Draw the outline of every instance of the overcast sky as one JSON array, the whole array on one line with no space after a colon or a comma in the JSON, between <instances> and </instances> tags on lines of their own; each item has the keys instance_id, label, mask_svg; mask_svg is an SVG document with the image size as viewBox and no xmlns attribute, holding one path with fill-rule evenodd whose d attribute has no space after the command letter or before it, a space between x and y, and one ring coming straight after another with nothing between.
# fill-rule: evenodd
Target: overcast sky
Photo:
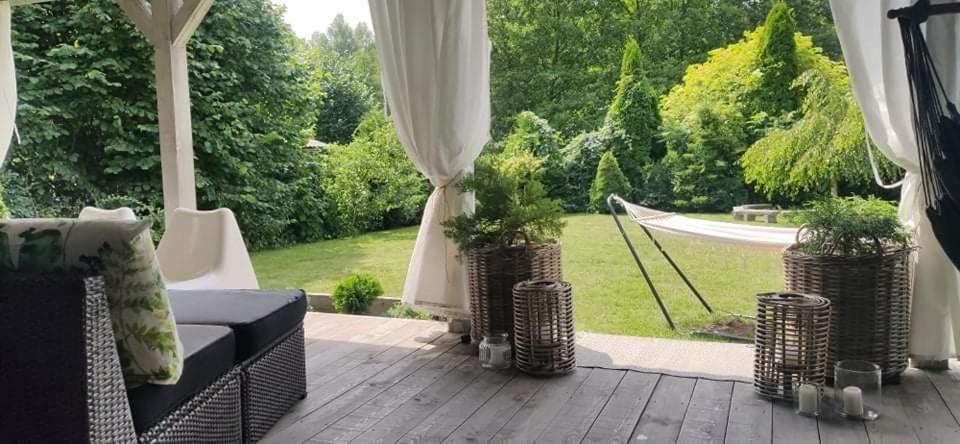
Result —
<instances>
[{"instance_id":1,"label":"overcast sky","mask_svg":"<svg viewBox=\"0 0 960 444\"><path fill-rule=\"evenodd\" d=\"M365 22L372 29L369 8L367 0L271 0L276 4L285 5L287 9L285 16L286 21L290 24L297 35L308 39L315 31L325 31L337 14L343 14L347 22L354 26L360 22Z\"/></svg>"}]
</instances>

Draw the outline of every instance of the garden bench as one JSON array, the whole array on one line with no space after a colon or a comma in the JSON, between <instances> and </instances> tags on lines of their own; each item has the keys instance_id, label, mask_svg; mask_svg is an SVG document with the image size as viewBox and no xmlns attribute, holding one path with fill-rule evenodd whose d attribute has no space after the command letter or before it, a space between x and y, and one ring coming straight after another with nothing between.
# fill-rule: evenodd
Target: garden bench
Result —
<instances>
[{"instance_id":1,"label":"garden bench","mask_svg":"<svg viewBox=\"0 0 960 444\"><path fill-rule=\"evenodd\" d=\"M769 204L747 204L749 205L734 206L732 213L735 220L755 221L758 217L762 217L766 223L776 223L779 215L786 212L781 210L775 209Z\"/></svg>"}]
</instances>

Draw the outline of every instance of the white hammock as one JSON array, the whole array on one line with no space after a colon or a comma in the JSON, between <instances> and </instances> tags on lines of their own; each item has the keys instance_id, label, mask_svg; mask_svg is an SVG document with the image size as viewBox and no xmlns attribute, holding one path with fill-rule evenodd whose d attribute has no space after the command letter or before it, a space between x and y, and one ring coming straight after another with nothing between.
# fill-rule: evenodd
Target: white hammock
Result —
<instances>
[{"instance_id":1,"label":"white hammock","mask_svg":"<svg viewBox=\"0 0 960 444\"><path fill-rule=\"evenodd\" d=\"M613 196L614 200L618 202L627 212L631 220L643 226L663 232L706 240L762 247L785 248L795 243L798 229L794 228L782 228L710 221L682 216L677 214L655 210L628 202L617 196Z\"/></svg>"}]
</instances>

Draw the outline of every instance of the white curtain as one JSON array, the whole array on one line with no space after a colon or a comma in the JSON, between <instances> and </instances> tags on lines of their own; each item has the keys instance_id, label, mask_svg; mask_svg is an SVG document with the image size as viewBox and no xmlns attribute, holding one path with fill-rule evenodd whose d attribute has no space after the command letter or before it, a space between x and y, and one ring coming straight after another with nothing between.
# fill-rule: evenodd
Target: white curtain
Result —
<instances>
[{"instance_id":1,"label":"white curtain","mask_svg":"<svg viewBox=\"0 0 960 444\"><path fill-rule=\"evenodd\" d=\"M2 167L5 160L9 146L13 137L17 102L17 89L14 65L14 61L11 38L11 6L9 1L0 1L0 167Z\"/></svg>"},{"instance_id":2,"label":"white curtain","mask_svg":"<svg viewBox=\"0 0 960 444\"><path fill-rule=\"evenodd\" d=\"M473 196L459 193L453 185L458 177L472 169L473 163L489 138L490 114L489 89L489 68L490 46L488 38L484 0L369 0L386 100L401 143L419 171L429 178L435 188L427 202L403 291L403 302L434 313L463 318L469 314L465 267L460 261L456 246L445 237L441 223L456 215L473 211Z\"/></svg>"},{"instance_id":3,"label":"white curtain","mask_svg":"<svg viewBox=\"0 0 960 444\"><path fill-rule=\"evenodd\" d=\"M869 133L881 151L889 158L907 171L901 194L900 219L914 231L915 241L920 248L916 260L910 344L911 356L923 360L942 360L956 354L955 344L960 343L960 276L935 239L925 213L918 162L918 151L914 137L910 91L906 76L900 29L897 21L886 18L887 10L909 6L914 0L831 0L833 14L847 66L852 80L856 97L864 113ZM927 24L927 41L951 100L960 99L960 58L958 52L958 17L953 15L931 17Z\"/></svg>"}]
</instances>

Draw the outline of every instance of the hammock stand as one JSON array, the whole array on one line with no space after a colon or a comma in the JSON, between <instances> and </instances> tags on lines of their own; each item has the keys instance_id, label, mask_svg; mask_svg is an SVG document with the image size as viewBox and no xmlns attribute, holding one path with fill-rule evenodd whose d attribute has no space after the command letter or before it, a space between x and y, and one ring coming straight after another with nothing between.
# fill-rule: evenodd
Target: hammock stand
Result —
<instances>
[{"instance_id":1,"label":"hammock stand","mask_svg":"<svg viewBox=\"0 0 960 444\"><path fill-rule=\"evenodd\" d=\"M614 201L621 199L615 194L610 194L607 199L606 202L612 216L647 285L650 289L661 311L671 330L676 330L675 325L652 280L637 252L632 242L626 232L618 216L614 203ZM651 233L646 226L639 224L644 232L680 277L686 285L709 313L713 313L713 310L700 293L666 251Z\"/></svg>"}]
</instances>

